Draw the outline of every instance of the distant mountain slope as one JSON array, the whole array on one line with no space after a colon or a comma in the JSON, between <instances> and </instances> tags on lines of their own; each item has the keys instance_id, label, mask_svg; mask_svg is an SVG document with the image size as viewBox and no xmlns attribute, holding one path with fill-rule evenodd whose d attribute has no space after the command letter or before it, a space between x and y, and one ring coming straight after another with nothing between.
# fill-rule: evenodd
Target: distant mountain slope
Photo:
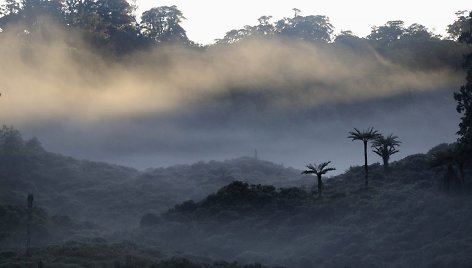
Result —
<instances>
[{"instance_id":1,"label":"distant mountain slope","mask_svg":"<svg viewBox=\"0 0 472 268\"><path fill-rule=\"evenodd\" d=\"M23 139L18 131L12 128L5 127L1 130L0 149L0 202L21 207L25 205L25 199L28 193L33 193L35 197L35 206L40 207L52 215L57 213L81 220L90 221L111 228L137 226L139 217L147 212L160 213L187 199L202 198L234 180L239 179L254 183L272 184L281 186L290 185L311 184L311 178L304 176L297 170L268 162L247 158L242 158L220 162L215 161L153 169L142 172L122 166L76 159L48 152L42 148L38 140L34 139L28 141Z\"/></svg>"},{"instance_id":2,"label":"distant mountain slope","mask_svg":"<svg viewBox=\"0 0 472 268\"><path fill-rule=\"evenodd\" d=\"M74 217L81 217L86 220L94 211L107 207L102 202L103 194L109 190L110 186L119 185L128 180L132 179L138 175L138 171L133 169L120 166L75 159L45 151L36 139L27 141L23 140L20 133L12 128L4 127L0 132L0 201L10 204L23 207L28 193L33 193L35 197L35 206L40 207L53 214L58 213Z\"/></svg>"},{"instance_id":3,"label":"distant mountain slope","mask_svg":"<svg viewBox=\"0 0 472 268\"><path fill-rule=\"evenodd\" d=\"M32 212L31 229L31 239L33 247L38 247L64 240L77 239L97 236L97 234L103 232L99 227L89 222L78 222L71 219L70 217L62 215L50 215L41 208L35 207ZM27 212L26 208L5 204L0 202L0 251L11 249L20 249L24 250L26 238Z\"/></svg>"},{"instance_id":4,"label":"distant mountain slope","mask_svg":"<svg viewBox=\"0 0 472 268\"><path fill-rule=\"evenodd\" d=\"M153 204L149 204L148 208L156 212L156 204L164 204L159 207L162 212L178 203L190 199L200 199L229 183L236 180L241 180L256 184L271 184L279 187L288 186L311 185L313 180L310 177L301 175L299 170L288 168L269 162L245 157L221 162L216 161L204 162L200 162L190 165L181 165L149 170L143 173L134 181L129 183L139 190L144 194L152 194L156 196L162 195L162 200Z\"/></svg>"}]
</instances>

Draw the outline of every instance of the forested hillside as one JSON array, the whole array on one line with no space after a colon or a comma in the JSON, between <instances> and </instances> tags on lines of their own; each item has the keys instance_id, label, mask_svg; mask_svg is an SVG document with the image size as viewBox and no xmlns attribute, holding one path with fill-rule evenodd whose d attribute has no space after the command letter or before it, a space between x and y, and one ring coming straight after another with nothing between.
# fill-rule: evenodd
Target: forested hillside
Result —
<instances>
[{"instance_id":1,"label":"forested hillside","mask_svg":"<svg viewBox=\"0 0 472 268\"><path fill-rule=\"evenodd\" d=\"M472 249L468 246L472 231L467 223L472 216L469 212L471 184L468 179L460 187L455 185L453 176L460 176L455 166L454 175L448 174L447 161L442 165L433 165L440 154L455 147L451 145L440 145L426 154L413 155L392 163L388 174L380 164L370 165L371 182L368 190L364 190L362 167L353 167L345 173L325 180L323 197L317 197L314 178L302 176L299 171L255 159L239 159L222 162L212 162L153 169L142 172L108 164L77 160L49 153L41 148L38 141L23 141L15 129L3 128L3 138L13 134L19 147L9 166L2 166L2 204L1 210L3 250L23 247L26 221L25 196L33 188L37 201L33 215L33 242L35 246L55 244L70 240L81 241L64 243L60 254L55 246L34 249L35 260L58 263L50 257L63 254L63 263L94 263L93 257L77 258L66 250L70 247L88 254L92 248L100 247L97 253L105 263L128 262L161 264L169 257L184 252L183 259L167 260L169 267L176 267L182 262L196 263L222 259L244 263L258 262L289 267L330 267L350 265L371 267L400 265L404 267L438 265L462 267L471 261L469 257ZM25 260L16 253L9 255L4 253L2 263L20 263ZM48 201L59 195L65 200L75 200L76 207L72 203ZM28 172L36 176L27 176L26 169L14 170L21 163L28 163ZM3 139L2 154L6 158L5 150L13 139ZM119 243L124 240L134 243L124 248ZM65 187L56 178L67 180L69 186ZM132 257L124 259L120 254L123 250ZM464 176L469 178L471 171L466 168ZM77 213L81 206L87 206L87 210ZM73 169L81 164L89 169ZM448 189L443 188L448 180L451 184ZM337 253L328 255L335 247ZM172 207L186 199L194 199L182 203ZM64 205L69 209L59 210Z\"/></svg>"},{"instance_id":2,"label":"forested hillside","mask_svg":"<svg viewBox=\"0 0 472 268\"><path fill-rule=\"evenodd\" d=\"M467 180L463 186L445 193L443 186L449 175L446 166L432 169L431 164L437 152L448 148L442 145L425 154L413 155L392 164L390 173L386 174L380 165L371 166L372 180L368 190L363 190L363 169L356 166L344 174L326 180L324 197L318 198L305 190L298 188L277 189L269 185L251 185L241 182L232 183L200 201L187 201L161 215L144 215L141 221L142 229L138 239L149 245L158 245L177 250L214 258L232 258L284 265L288 267L466 267L472 262L471 245L472 229L468 223L472 217L471 181ZM470 176L472 170L468 169L465 177Z\"/></svg>"},{"instance_id":3,"label":"forested hillside","mask_svg":"<svg viewBox=\"0 0 472 268\"><path fill-rule=\"evenodd\" d=\"M108 227L138 226L139 216L146 212L162 212L187 199L198 199L203 197L234 180L242 179L254 183L273 184L279 186L311 185L311 180L297 170L268 162L249 158L242 158L220 162L201 162L190 165L181 165L147 170L142 172L126 167L76 159L47 152L37 139L23 140L18 130L5 126L1 131L0 150L1 159L0 164L1 202L23 206L27 194L34 193L36 205L45 209L51 214L64 214L76 219L89 221Z\"/></svg>"}]
</instances>

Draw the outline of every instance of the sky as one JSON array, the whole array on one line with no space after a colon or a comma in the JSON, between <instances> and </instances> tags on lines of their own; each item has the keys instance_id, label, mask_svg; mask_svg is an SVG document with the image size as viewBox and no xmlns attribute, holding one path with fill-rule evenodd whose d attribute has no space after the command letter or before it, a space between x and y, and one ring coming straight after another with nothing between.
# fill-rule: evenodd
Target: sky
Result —
<instances>
[{"instance_id":1,"label":"sky","mask_svg":"<svg viewBox=\"0 0 472 268\"><path fill-rule=\"evenodd\" d=\"M470 1L464 0L432 1L412 1L404 0L392 1L366 0L362 1L342 0L317 1L301 0L282 1L266 0L197 0L135 0L138 7L138 14L153 7L176 5L183 13L187 19L183 24L190 39L196 42L204 44L212 43L214 39L221 38L230 30L242 28L246 25L256 25L258 18L264 15L272 15L274 20L293 16L293 8L301 9L301 15L324 15L329 17L337 32L344 30L350 30L358 36L365 36L369 34L372 26L380 26L391 20L402 20L408 25L415 23L420 23L432 30L437 34L446 35L446 27L455 20L457 10L470 10L472 6Z\"/></svg>"}]
</instances>

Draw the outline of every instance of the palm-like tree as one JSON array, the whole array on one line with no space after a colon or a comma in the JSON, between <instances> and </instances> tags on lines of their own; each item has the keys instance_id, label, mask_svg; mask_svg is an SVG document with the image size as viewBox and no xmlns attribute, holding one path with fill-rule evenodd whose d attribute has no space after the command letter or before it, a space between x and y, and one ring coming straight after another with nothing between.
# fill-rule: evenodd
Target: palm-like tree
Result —
<instances>
[{"instance_id":1,"label":"palm-like tree","mask_svg":"<svg viewBox=\"0 0 472 268\"><path fill-rule=\"evenodd\" d=\"M369 141L377 139L380 135L378 132L371 127L365 130L361 131L355 128L353 129L356 130L348 133L351 134L347 137L353 140L351 141L358 140L359 140L363 142L364 148L364 161L365 181L365 186L367 189L368 185L368 173L367 152L367 144Z\"/></svg>"},{"instance_id":2,"label":"palm-like tree","mask_svg":"<svg viewBox=\"0 0 472 268\"><path fill-rule=\"evenodd\" d=\"M318 194L321 198L322 190L322 175L323 175L330 171L336 170L336 169L332 167L328 167L328 165L332 162L330 161L326 162L325 162L318 165L314 164L315 165L310 164L306 166L307 168L308 169L303 171L302 174L315 174L317 177L318 185Z\"/></svg>"},{"instance_id":3,"label":"palm-like tree","mask_svg":"<svg viewBox=\"0 0 472 268\"><path fill-rule=\"evenodd\" d=\"M372 142L372 144L373 152L380 156L382 159L385 172L389 172L389 162L390 156L400 151L395 146L399 146L401 142L399 141L397 136L390 134L389 136L385 137L381 135Z\"/></svg>"}]
</instances>

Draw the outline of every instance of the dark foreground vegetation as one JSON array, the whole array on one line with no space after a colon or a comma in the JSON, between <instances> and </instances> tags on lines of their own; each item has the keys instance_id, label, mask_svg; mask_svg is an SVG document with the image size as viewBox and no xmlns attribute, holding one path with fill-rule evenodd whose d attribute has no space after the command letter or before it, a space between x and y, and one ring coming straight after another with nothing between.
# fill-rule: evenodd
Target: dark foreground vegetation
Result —
<instances>
[{"instance_id":1,"label":"dark foreground vegetation","mask_svg":"<svg viewBox=\"0 0 472 268\"><path fill-rule=\"evenodd\" d=\"M82 243L71 241L66 242L60 245L49 246L41 248L33 249L31 257L27 257L20 252L6 251L0 253L0 267L96 267L130 268L137 267L162 268L270 268L257 263L253 264L243 264L236 262L227 262L223 261L213 262L209 260L202 260L201 258L180 256L169 258L164 256L160 251L151 249L144 249L133 243L127 242L107 244L101 239L96 239L87 243Z\"/></svg>"},{"instance_id":2,"label":"dark foreground vegetation","mask_svg":"<svg viewBox=\"0 0 472 268\"><path fill-rule=\"evenodd\" d=\"M446 193L440 188L448 169L431 169L431 161L442 145L425 154L413 155L392 164L390 173L386 175L381 165L371 165L372 181L369 190L363 189L363 167L354 167L344 174L326 180L324 197L320 198L301 188L275 189L271 186L251 185L236 181L198 202L188 201L177 206L161 216L155 215L142 216L140 240L152 244L160 244L160 239L177 241L165 245L170 248L176 247L198 255L223 256L227 258L249 259L295 267L467 267L472 262L471 253L472 228L467 223L472 217L470 209L472 204L471 189L472 183L469 179L462 187ZM467 168L466 177L470 178L471 170Z\"/></svg>"}]
</instances>

